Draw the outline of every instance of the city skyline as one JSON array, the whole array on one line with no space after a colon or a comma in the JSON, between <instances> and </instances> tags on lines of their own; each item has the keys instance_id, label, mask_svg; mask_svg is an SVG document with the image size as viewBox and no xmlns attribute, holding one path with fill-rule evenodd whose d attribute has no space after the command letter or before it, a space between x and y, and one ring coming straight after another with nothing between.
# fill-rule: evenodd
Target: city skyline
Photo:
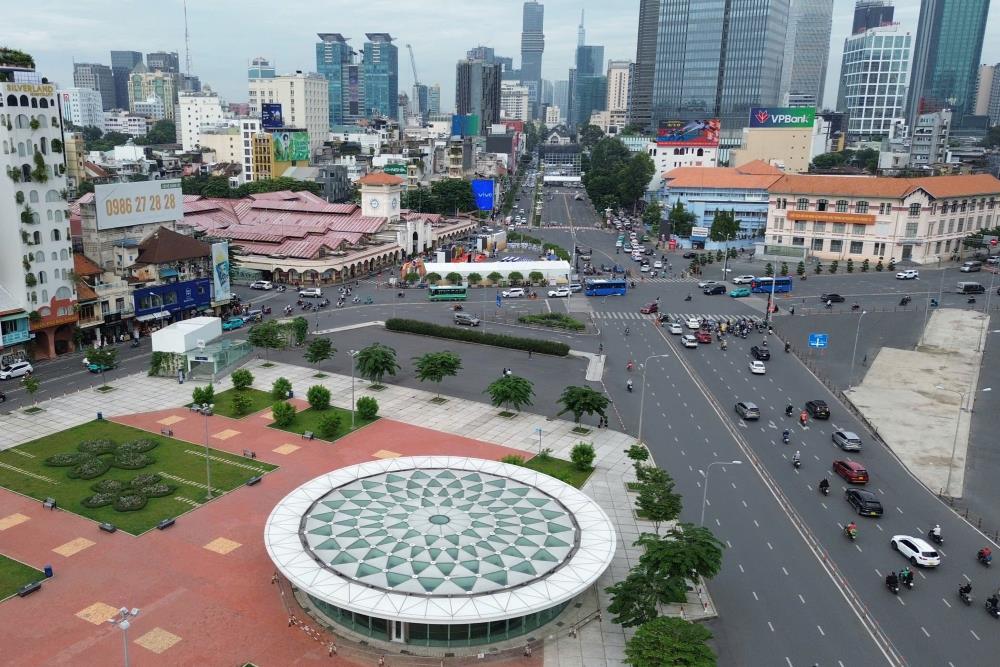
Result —
<instances>
[{"instance_id":1,"label":"city skyline","mask_svg":"<svg viewBox=\"0 0 1000 667\"><path fill-rule=\"evenodd\" d=\"M441 84L443 110L454 109L454 66L467 50L481 44L519 60L523 4L475 5L457 0L443 0L430 9L404 13L385 0L373 0L365 4L365 11L311 23L308 29L300 22L275 20L267 13L253 11L255 5L265 8L264 3L227 0L201 6L196 0L188 2L192 71L228 101L247 101L246 67L253 57L266 56L280 73L315 70L315 31L332 31L355 37L349 43L357 50L363 49L364 33L375 30L392 34L400 46L412 43L421 80L426 85ZM0 43L32 53L40 71L63 87L73 86L73 62L110 64L110 50L177 51L184 63L184 30L181 0L143 8L143 12L127 13L109 0L92 0L85 8L49 0L41 0L32 6L11 6L5 26L34 25L32 32L0 31ZM587 43L604 45L606 60L634 59L639 2L610 7L593 1L545 0L545 53L542 65L542 78L551 81L563 80L574 62L581 8L587 12ZM837 94L843 43L852 28L854 0L835 0L828 71L824 89L824 99L829 107ZM916 34L920 0L897 0L895 16L903 29ZM297 0L285 3L285 16L315 12L314 5ZM982 62L1000 62L1000 42L985 40ZM1000 10L989 13L985 34L1000 34ZM223 33L210 29L225 22L228 16L238 21L243 30ZM413 83L410 68L403 66L399 74L399 90L409 91ZM166 32L152 34L144 25L161 25ZM46 13L52 19L41 24L30 17ZM94 31L115 37L93 40Z\"/></svg>"}]
</instances>

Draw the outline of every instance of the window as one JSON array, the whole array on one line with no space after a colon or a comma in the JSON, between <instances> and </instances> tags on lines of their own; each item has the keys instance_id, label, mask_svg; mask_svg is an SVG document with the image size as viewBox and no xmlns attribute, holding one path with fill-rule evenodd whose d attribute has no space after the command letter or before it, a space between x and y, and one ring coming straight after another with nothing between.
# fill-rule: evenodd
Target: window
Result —
<instances>
[{"instance_id":1,"label":"window","mask_svg":"<svg viewBox=\"0 0 1000 667\"><path fill-rule=\"evenodd\" d=\"M848 211L848 200L838 200L836 203L836 212L844 213Z\"/></svg>"},{"instance_id":2,"label":"window","mask_svg":"<svg viewBox=\"0 0 1000 667\"><path fill-rule=\"evenodd\" d=\"M844 234L846 230L846 223L833 223L832 230L834 234Z\"/></svg>"},{"instance_id":3,"label":"window","mask_svg":"<svg viewBox=\"0 0 1000 667\"><path fill-rule=\"evenodd\" d=\"M805 244L805 239L802 237L793 237L792 240L792 245L795 246L804 246Z\"/></svg>"},{"instance_id":4,"label":"window","mask_svg":"<svg viewBox=\"0 0 1000 667\"><path fill-rule=\"evenodd\" d=\"M776 201L776 208L779 209L786 209L787 207L787 199L785 198L778 198Z\"/></svg>"},{"instance_id":5,"label":"window","mask_svg":"<svg viewBox=\"0 0 1000 667\"><path fill-rule=\"evenodd\" d=\"M957 228L957 232L961 232L963 231L965 219L961 217L958 220ZM971 218L970 221L971 223Z\"/></svg>"},{"instance_id":6,"label":"window","mask_svg":"<svg viewBox=\"0 0 1000 667\"><path fill-rule=\"evenodd\" d=\"M879 215L888 215L891 211L891 205L884 202L879 204Z\"/></svg>"},{"instance_id":7,"label":"window","mask_svg":"<svg viewBox=\"0 0 1000 667\"><path fill-rule=\"evenodd\" d=\"M850 244L850 251L849 249L850 254L863 254L863 242L859 241L851 241Z\"/></svg>"},{"instance_id":8,"label":"window","mask_svg":"<svg viewBox=\"0 0 1000 667\"><path fill-rule=\"evenodd\" d=\"M920 203L914 203L910 204L908 213L909 217L919 217L921 209Z\"/></svg>"},{"instance_id":9,"label":"window","mask_svg":"<svg viewBox=\"0 0 1000 667\"><path fill-rule=\"evenodd\" d=\"M852 224L852 235L864 235L866 232L866 225L862 224Z\"/></svg>"},{"instance_id":10,"label":"window","mask_svg":"<svg viewBox=\"0 0 1000 667\"><path fill-rule=\"evenodd\" d=\"M962 200L959 209L960 212L966 212L967 208L967 200Z\"/></svg>"},{"instance_id":11,"label":"window","mask_svg":"<svg viewBox=\"0 0 1000 667\"><path fill-rule=\"evenodd\" d=\"M822 251L824 247L824 239L820 238L814 238L812 241L812 251Z\"/></svg>"},{"instance_id":12,"label":"window","mask_svg":"<svg viewBox=\"0 0 1000 667\"><path fill-rule=\"evenodd\" d=\"M948 223L948 226L947 233L951 234L954 230L955 221L951 219Z\"/></svg>"},{"instance_id":13,"label":"window","mask_svg":"<svg viewBox=\"0 0 1000 667\"><path fill-rule=\"evenodd\" d=\"M794 231L799 232L804 232L806 228L806 222L802 222L796 221L794 224Z\"/></svg>"},{"instance_id":14,"label":"window","mask_svg":"<svg viewBox=\"0 0 1000 667\"><path fill-rule=\"evenodd\" d=\"M913 222L911 223L906 223L904 239L905 238L911 239L916 238L919 223Z\"/></svg>"},{"instance_id":15,"label":"window","mask_svg":"<svg viewBox=\"0 0 1000 667\"><path fill-rule=\"evenodd\" d=\"M945 226L945 222L946 221L942 220L938 222L938 229L937 234L940 235L944 233Z\"/></svg>"},{"instance_id":16,"label":"window","mask_svg":"<svg viewBox=\"0 0 1000 667\"><path fill-rule=\"evenodd\" d=\"M809 200L805 198L798 198L796 205L796 210L803 211L808 210Z\"/></svg>"},{"instance_id":17,"label":"window","mask_svg":"<svg viewBox=\"0 0 1000 667\"><path fill-rule=\"evenodd\" d=\"M47 276L45 272L46 271L39 271L38 274L38 281L36 281L40 284L45 284L47 281Z\"/></svg>"},{"instance_id":18,"label":"window","mask_svg":"<svg viewBox=\"0 0 1000 667\"><path fill-rule=\"evenodd\" d=\"M832 239L830 242L830 252L840 253L843 249L843 241L838 239Z\"/></svg>"},{"instance_id":19,"label":"window","mask_svg":"<svg viewBox=\"0 0 1000 667\"><path fill-rule=\"evenodd\" d=\"M824 199L818 199L817 204L816 211L827 211L828 207L828 200Z\"/></svg>"},{"instance_id":20,"label":"window","mask_svg":"<svg viewBox=\"0 0 1000 667\"><path fill-rule=\"evenodd\" d=\"M60 233L58 229L53 229L51 235L52 241L60 241Z\"/></svg>"},{"instance_id":21,"label":"window","mask_svg":"<svg viewBox=\"0 0 1000 667\"><path fill-rule=\"evenodd\" d=\"M825 233L826 229L826 222L814 222L813 227L813 231L818 234Z\"/></svg>"}]
</instances>

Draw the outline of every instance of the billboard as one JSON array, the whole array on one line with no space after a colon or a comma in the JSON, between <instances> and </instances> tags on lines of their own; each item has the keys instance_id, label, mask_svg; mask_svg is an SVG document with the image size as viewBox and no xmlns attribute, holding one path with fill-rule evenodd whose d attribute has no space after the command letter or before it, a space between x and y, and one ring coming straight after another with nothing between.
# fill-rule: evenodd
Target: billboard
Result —
<instances>
[{"instance_id":1,"label":"billboard","mask_svg":"<svg viewBox=\"0 0 1000 667\"><path fill-rule=\"evenodd\" d=\"M707 147L718 148L720 139L720 119L708 119L684 121L684 120L669 119L660 121L658 125L657 137L656 141L658 145L670 146Z\"/></svg>"},{"instance_id":2,"label":"billboard","mask_svg":"<svg viewBox=\"0 0 1000 667\"><path fill-rule=\"evenodd\" d=\"M390 163L383 166L383 171L388 174L391 174L401 176L406 176L408 172L407 164L397 163Z\"/></svg>"},{"instance_id":3,"label":"billboard","mask_svg":"<svg viewBox=\"0 0 1000 667\"><path fill-rule=\"evenodd\" d=\"M478 136L480 123L478 114L470 114L462 115L456 114L452 116L452 127L451 136Z\"/></svg>"},{"instance_id":4,"label":"billboard","mask_svg":"<svg viewBox=\"0 0 1000 667\"><path fill-rule=\"evenodd\" d=\"M282 111L282 105L279 103L261 103L261 113L262 127L266 129L282 128L284 125Z\"/></svg>"},{"instance_id":5,"label":"billboard","mask_svg":"<svg viewBox=\"0 0 1000 667\"><path fill-rule=\"evenodd\" d=\"M472 181L472 188L478 210L485 211L492 211L494 207L494 181L491 179L476 179Z\"/></svg>"},{"instance_id":6,"label":"billboard","mask_svg":"<svg viewBox=\"0 0 1000 667\"><path fill-rule=\"evenodd\" d=\"M214 293L214 301L230 300L231 291L230 277L229 245L227 241L213 243L211 247L212 269Z\"/></svg>"},{"instance_id":7,"label":"billboard","mask_svg":"<svg viewBox=\"0 0 1000 667\"><path fill-rule=\"evenodd\" d=\"M143 181L99 185L95 186L96 221L98 230L106 230L143 224L179 221L183 219L183 198L180 178L167 180Z\"/></svg>"},{"instance_id":8,"label":"billboard","mask_svg":"<svg viewBox=\"0 0 1000 667\"><path fill-rule=\"evenodd\" d=\"M815 107L764 107L750 109L749 127L754 128L786 129L797 128L812 128L814 124L816 111Z\"/></svg>"},{"instance_id":9,"label":"billboard","mask_svg":"<svg viewBox=\"0 0 1000 667\"><path fill-rule=\"evenodd\" d=\"M310 157L309 136L305 130L298 131L282 131L272 133L274 151L274 160L278 162L301 161L308 161Z\"/></svg>"}]
</instances>

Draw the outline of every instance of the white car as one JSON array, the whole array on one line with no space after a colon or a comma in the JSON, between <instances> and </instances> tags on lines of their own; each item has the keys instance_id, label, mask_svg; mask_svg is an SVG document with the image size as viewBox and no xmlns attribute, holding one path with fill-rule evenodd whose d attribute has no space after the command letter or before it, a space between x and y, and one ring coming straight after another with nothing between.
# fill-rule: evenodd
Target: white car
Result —
<instances>
[{"instance_id":1,"label":"white car","mask_svg":"<svg viewBox=\"0 0 1000 667\"><path fill-rule=\"evenodd\" d=\"M632 248L632 246L628 243L624 243L623 248L624 252L631 252Z\"/></svg>"},{"instance_id":2,"label":"white car","mask_svg":"<svg viewBox=\"0 0 1000 667\"><path fill-rule=\"evenodd\" d=\"M891 538L890 546L910 561L911 565L925 567L936 567L941 563L940 555L931 545L922 538L905 535L896 535Z\"/></svg>"},{"instance_id":3,"label":"white car","mask_svg":"<svg viewBox=\"0 0 1000 667\"><path fill-rule=\"evenodd\" d=\"M525 292L523 288L517 287L502 291L502 296L505 298L516 298L525 296Z\"/></svg>"},{"instance_id":4,"label":"white car","mask_svg":"<svg viewBox=\"0 0 1000 667\"><path fill-rule=\"evenodd\" d=\"M761 361L757 360L751 360L749 363L749 369L752 374L766 374L766 368L765 364Z\"/></svg>"},{"instance_id":5,"label":"white car","mask_svg":"<svg viewBox=\"0 0 1000 667\"><path fill-rule=\"evenodd\" d=\"M312 288L303 288L298 291L298 296L304 298L322 298L322 292L321 288L314 287Z\"/></svg>"},{"instance_id":6,"label":"white car","mask_svg":"<svg viewBox=\"0 0 1000 667\"><path fill-rule=\"evenodd\" d=\"M663 268L663 262L658 260L654 262L653 267L653 268L658 270Z\"/></svg>"},{"instance_id":7,"label":"white car","mask_svg":"<svg viewBox=\"0 0 1000 667\"><path fill-rule=\"evenodd\" d=\"M548 291L548 297L553 298L565 297L569 297L571 293L570 289L566 287L561 287L556 289Z\"/></svg>"},{"instance_id":8,"label":"white car","mask_svg":"<svg viewBox=\"0 0 1000 667\"><path fill-rule=\"evenodd\" d=\"M689 348L697 348L699 344L697 340L694 335L686 334L681 337L681 342L684 347Z\"/></svg>"},{"instance_id":9,"label":"white car","mask_svg":"<svg viewBox=\"0 0 1000 667\"><path fill-rule=\"evenodd\" d=\"M697 282L698 288L703 289L718 284L718 282L713 280L706 280Z\"/></svg>"},{"instance_id":10,"label":"white car","mask_svg":"<svg viewBox=\"0 0 1000 667\"><path fill-rule=\"evenodd\" d=\"M896 279L905 280L915 279L919 278L919 271L914 269L910 269L896 273Z\"/></svg>"},{"instance_id":11,"label":"white car","mask_svg":"<svg viewBox=\"0 0 1000 667\"><path fill-rule=\"evenodd\" d=\"M670 322L667 328L669 333L675 335L679 335L683 334L683 329L681 325L677 322Z\"/></svg>"},{"instance_id":12,"label":"white car","mask_svg":"<svg viewBox=\"0 0 1000 667\"><path fill-rule=\"evenodd\" d=\"M732 278L732 283L740 285L741 284L751 284L755 278L754 276L750 275L745 275L741 276L737 276Z\"/></svg>"},{"instance_id":13,"label":"white car","mask_svg":"<svg viewBox=\"0 0 1000 667\"><path fill-rule=\"evenodd\" d=\"M648 273L650 270L650 266L647 264L642 264L640 270L641 273Z\"/></svg>"},{"instance_id":14,"label":"white car","mask_svg":"<svg viewBox=\"0 0 1000 667\"><path fill-rule=\"evenodd\" d=\"M255 290L270 290L274 287L270 281L262 280L250 282L249 288Z\"/></svg>"},{"instance_id":15,"label":"white car","mask_svg":"<svg viewBox=\"0 0 1000 667\"><path fill-rule=\"evenodd\" d=\"M29 375L33 372L33 368L29 362L23 361L19 361L11 364L0 367L0 380L8 380L24 376Z\"/></svg>"},{"instance_id":16,"label":"white car","mask_svg":"<svg viewBox=\"0 0 1000 667\"><path fill-rule=\"evenodd\" d=\"M691 330L697 330L701 328L701 323L699 319L695 318L688 318L685 323L686 327Z\"/></svg>"}]
</instances>

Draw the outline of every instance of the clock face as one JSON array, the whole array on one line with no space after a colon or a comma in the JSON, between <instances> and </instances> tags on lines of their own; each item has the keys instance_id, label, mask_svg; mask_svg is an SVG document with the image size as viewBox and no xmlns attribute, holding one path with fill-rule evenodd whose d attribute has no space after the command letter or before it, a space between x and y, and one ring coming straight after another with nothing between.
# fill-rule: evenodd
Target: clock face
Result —
<instances>
[{"instance_id":1,"label":"clock face","mask_svg":"<svg viewBox=\"0 0 1000 667\"><path fill-rule=\"evenodd\" d=\"M379 208L380 203L378 199L374 198L371 198L369 202L370 206L375 209Z\"/></svg>"},{"instance_id":2,"label":"clock face","mask_svg":"<svg viewBox=\"0 0 1000 667\"><path fill-rule=\"evenodd\" d=\"M390 204L392 209L394 210L398 207L398 201L395 197L391 199Z\"/></svg>"}]
</instances>

